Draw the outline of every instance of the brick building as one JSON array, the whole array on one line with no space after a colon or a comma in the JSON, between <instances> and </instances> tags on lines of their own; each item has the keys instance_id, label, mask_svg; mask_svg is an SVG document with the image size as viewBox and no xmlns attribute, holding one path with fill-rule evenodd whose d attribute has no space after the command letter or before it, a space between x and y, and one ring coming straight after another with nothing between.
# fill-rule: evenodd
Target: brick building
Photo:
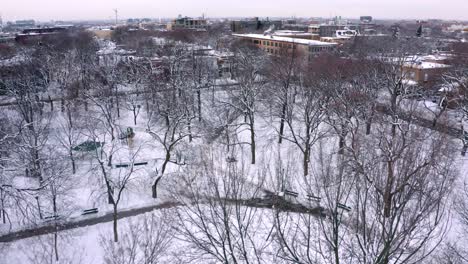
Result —
<instances>
[{"instance_id":1,"label":"brick building","mask_svg":"<svg viewBox=\"0 0 468 264\"><path fill-rule=\"evenodd\" d=\"M307 39L302 39L287 37L281 37L268 35L258 34L233 34L233 36L237 37L243 40L252 44L270 54L274 55L278 55L285 51L290 52L296 51L298 55L307 56L310 58L322 52L330 52L336 49L337 43L328 43L315 40Z\"/></svg>"}]
</instances>

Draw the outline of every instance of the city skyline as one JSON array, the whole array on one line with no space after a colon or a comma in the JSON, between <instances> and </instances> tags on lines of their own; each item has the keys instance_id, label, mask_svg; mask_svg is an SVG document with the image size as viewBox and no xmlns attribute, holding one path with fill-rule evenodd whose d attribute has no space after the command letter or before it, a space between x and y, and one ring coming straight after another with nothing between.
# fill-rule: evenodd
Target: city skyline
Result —
<instances>
[{"instance_id":1,"label":"city skyline","mask_svg":"<svg viewBox=\"0 0 468 264\"><path fill-rule=\"evenodd\" d=\"M170 18L180 15L196 17L204 14L208 17L251 17L255 16L266 17L329 17L340 16L348 18L357 18L362 15L370 15L378 19L433 19L468 20L468 14L464 11L468 9L468 2L464 0L448 0L443 2L434 0L415 0L410 2L402 0L386 1L356 0L342 1L344 0L316 1L312 2L303 0L297 0L289 1L287 6L264 0L258 0L254 2L245 0L239 0L235 2L223 2L212 0L189 1L181 0L175 0L167 4L160 1L142 0L131 1L127 0L102 0L95 4L92 0L74 1L46 0L39 1L27 0L16 0L18 1L4 3L0 10L4 22L26 19L34 19L39 21L62 20L101 20L114 19L114 9L119 9L119 18L123 19L139 17L160 18Z\"/></svg>"}]
</instances>

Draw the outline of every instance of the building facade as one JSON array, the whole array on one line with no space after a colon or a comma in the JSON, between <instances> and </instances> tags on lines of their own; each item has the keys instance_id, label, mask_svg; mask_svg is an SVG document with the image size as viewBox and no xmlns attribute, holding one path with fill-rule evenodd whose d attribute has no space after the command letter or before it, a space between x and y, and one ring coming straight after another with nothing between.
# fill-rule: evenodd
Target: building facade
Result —
<instances>
[{"instance_id":1,"label":"building facade","mask_svg":"<svg viewBox=\"0 0 468 264\"><path fill-rule=\"evenodd\" d=\"M255 19L247 20L237 20L231 21L231 31L234 33L243 33L260 31L264 31L268 29L272 26L275 26L275 29L281 29L283 24L284 23L280 20L269 20L268 18L265 20L261 20L257 17L253 18Z\"/></svg>"},{"instance_id":2,"label":"building facade","mask_svg":"<svg viewBox=\"0 0 468 264\"><path fill-rule=\"evenodd\" d=\"M419 61L417 62L404 64L402 70L406 80L410 80L416 82L420 84L431 82L439 80L443 73L447 71L451 67L448 65L434 62L424 61Z\"/></svg>"},{"instance_id":3,"label":"building facade","mask_svg":"<svg viewBox=\"0 0 468 264\"><path fill-rule=\"evenodd\" d=\"M256 34L234 34L232 35L243 40L263 50L269 54L277 56L281 54L294 52L300 56L305 56L310 59L316 55L323 52L330 52L334 51L337 45L336 43L328 43L315 40L306 39L302 39L287 37L281 37L268 35Z\"/></svg>"},{"instance_id":4,"label":"building facade","mask_svg":"<svg viewBox=\"0 0 468 264\"><path fill-rule=\"evenodd\" d=\"M198 18L182 17L180 16L176 19L175 19L168 24L167 27L168 30L187 29L207 29L208 25L206 19L202 18Z\"/></svg>"}]
</instances>

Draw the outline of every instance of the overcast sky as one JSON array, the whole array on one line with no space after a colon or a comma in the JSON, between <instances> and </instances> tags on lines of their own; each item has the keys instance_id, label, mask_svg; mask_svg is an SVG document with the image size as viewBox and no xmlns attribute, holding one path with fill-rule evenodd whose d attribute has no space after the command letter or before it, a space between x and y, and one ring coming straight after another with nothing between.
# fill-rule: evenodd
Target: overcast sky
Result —
<instances>
[{"instance_id":1,"label":"overcast sky","mask_svg":"<svg viewBox=\"0 0 468 264\"><path fill-rule=\"evenodd\" d=\"M0 0L0 13L4 20L33 19L44 21L59 20L109 19L113 16L113 8L119 9L119 17L123 19L128 18L148 17L152 18L167 17L174 17L180 14L190 16L201 16L203 12L210 17L234 17L239 16L246 17L250 16L271 17L280 16L285 17L289 16L308 17L318 16L327 17L338 15L345 17L358 17L362 15L371 15L377 18L411 18L420 19L435 18L468 20L468 0Z\"/></svg>"}]
</instances>

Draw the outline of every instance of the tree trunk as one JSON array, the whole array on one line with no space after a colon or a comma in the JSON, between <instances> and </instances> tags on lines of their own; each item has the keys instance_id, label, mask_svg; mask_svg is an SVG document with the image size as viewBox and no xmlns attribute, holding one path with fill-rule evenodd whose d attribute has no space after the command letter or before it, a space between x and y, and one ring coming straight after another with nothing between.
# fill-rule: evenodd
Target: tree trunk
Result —
<instances>
[{"instance_id":1,"label":"tree trunk","mask_svg":"<svg viewBox=\"0 0 468 264\"><path fill-rule=\"evenodd\" d=\"M137 123L137 116L136 109L134 106L133 110L134 120L134 124L136 127Z\"/></svg>"},{"instance_id":2,"label":"tree trunk","mask_svg":"<svg viewBox=\"0 0 468 264\"><path fill-rule=\"evenodd\" d=\"M200 87L197 91L198 105L198 119L200 123L202 120L202 111L201 94L201 89Z\"/></svg>"},{"instance_id":3,"label":"tree trunk","mask_svg":"<svg viewBox=\"0 0 468 264\"><path fill-rule=\"evenodd\" d=\"M57 210L57 205L56 201L57 197L53 192L52 196L53 204L53 208L55 224L54 241L54 245L55 257L57 262L59 261L58 248L58 234L57 217L58 217Z\"/></svg>"},{"instance_id":4,"label":"tree trunk","mask_svg":"<svg viewBox=\"0 0 468 264\"><path fill-rule=\"evenodd\" d=\"M152 186L152 198L155 198L156 200L157 196L157 187L159 182L162 177L163 176L158 176L158 177Z\"/></svg>"},{"instance_id":5,"label":"tree trunk","mask_svg":"<svg viewBox=\"0 0 468 264\"><path fill-rule=\"evenodd\" d=\"M3 191L4 190L0 189L0 193L1 205L1 215L3 223L4 224L6 224L6 216L4 201Z\"/></svg>"},{"instance_id":6,"label":"tree trunk","mask_svg":"<svg viewBox=\"0 0 468 264\"><path fill-rule=\"evenodd\" d=\"M169 127L170 126L170 122L169 117L168 115L164 115L166 126Z\"/></svg>"},{"instance_id":7,"label":"tree trunk","mask_svg":"<svg viewBox=\"0 0 468 264\"><path fill-rule=\"evenodd\" d=\"M118 243L118 215L117 206L118 205L114 204L113 217L113 226L114 238L114 242Z\"/></svg>"},{"instance_id":8,"label":"tree trunk","mask_svg":"<svg viewBox=\"0 0 468 264\"><path fill-rule=\"evenodd\" d=\"M344 154L345 138L343 135L340 135L339 138L339 149L338 154L340 154L340 155Z\"/></svg>"},{"instance_id":9,"label":"tree trunk","mask_svg":"<svg viewBox=\"0 0 468 264\"><path fill-rule=\"evenodd\" d=\"M2 218L3 224L6 224L6 212L4 208L3 209L3 205L2 206ZM3 201L1 202L3 203Z\"/></svg>"},{"instance_id":10,"label":"tree trunk","mask_svg":"<svg viewBox=\"0 0 468 264\"><path fill-rule=\"evenodd\" d=\"M54 245L55 257L57 264L59 261L58 244L58 232L57 223L56 225L54 235Z\"/></svg>"},{"instance_id":11,"label":"tree trunk","mask_svg":"<svg viewBox=\"0 0 468 264\"><path fill-rule=\"evenodd\" d=\"M75 174L76 172L76 166L73 153L72 149L70 147L70 152L69 152L71 164L72 166L72 174Z\"/></svg>"},{"instance_id":12,"label":"tree trunk","mask_svg":"<svg viewBox=\"0 0 468 264\"><path fill-rule=\"evenodd\" d=\"M255 164L256 162L256 144L255 137L254 122L254 118L251 114L250 117L250 128L251 152L251 164Z\"/></svg>"},{"instance_id":13,"label":"tree trunk","mask_svg":"<svg viewBox=\"0 0 468 264\"><path fill-rule=\"evenodd\" d=\"M49 94L48 98L50 103L51 112L55 111L54 110L53 100L51 98Z\"/></svg>"},{"instance_id":14,"label":"tree trunk","mask_svg":"<svg viewBox=\"0 0 468 264\"><path fill-rule=\"evenodd\" d=\"M67 115L70 127L71 128L73 128L73 121L70 109L69 110L69 106L67 106Z\"/></svg>"},{"instance_id":15,"label":"tree trunk","mask_svg":"<svg viewBox=\"0 0 468 264\"><path fill-rule=\"evenodd\" d=\"M167 150L166 153L165 159L161 169L161 173L160 176L158 176L154 183L152 187L152 196L153 198L157 198L157 186L162 177L163 176L166 169L166 167L169 162L171 156L170 154L170 150Z\"/></svg>"},{"instance_id":16,"label":"tree trunk","mask_svg":"<svg viewBox=\"0 0 468 264\"><path fill-rule=\"evenodd\" d=\"M373 108L376 106L372 106L371 108L371 112L369 117L366 120L366 135L370 135L371 134L371 130L372 122L374 117L374 113L375 109Z\"/></svg>"},{"instance_id":17,"label":"tree trunk","mask_svg":"<svg viewBox=\"0 0 468 264\"><path fill-rule=\"evenodd\" d=\"M346 136L346 129L345 125L342 125L339 137L339 149L338 154L342 155L343 153L344 155L344 151Z\"/></svg>"},{"instance_id":18,"label":"tree trunk","mask_svg":"<svg viewBox=\"0 0 468 264\"><path fill-rule=\"evenodd\" d=\"M115 201L113 197L114 193L114 188L109 186L108 189L108 204L115 204Z\"/></svg>"},{"instance_id":19,"label":"tree trunk","mask_svg":"<svg viewBox=\"0 0 468 264\"><path fill-rule=\"evenodd\" d=\"M119 98L117 94L116 96L116 106L117 110L116 108L117 112L117 117L120 118L120 109Z\"/></svg>"},{"instance_id":20,"label":"tree trunk","mask_svg":"<svg viewBox=\"0 0 468 264\"><path fill-rule=\"evenodd\" d=\"M309 168L308 168L310 152L310 147L308 146L307 145L304 152L303 161L303 168L304 176L307 176L309 173Z\"/></svg>"},{"instance_id":21,"label":"tree trunk","mask_svg":"<svg viewBox=\"0 0 468 264\"><path fill-rule=\"evenodd\" d=\"M388 218L390 217L391 209L392 196L391 192L393 187L393 162L389 161L388 164L388 172L384 195L384 215L387 219Z\"/></svg>"},{"instance_id":22,"label":"tree trunk","mask_svg":"<svg viewBox=\"0 0 468 264\"><path fill-rule=\"evenodd\" d=\"M437 126L438 116L437 116L433 119L432 126L434 128Z\"/></svg>"},{"instance_id":23,"label":"tree trunk","mask_svg":"<svg viewBox=\"0 0 468 264\"><path fill-rule=\"evenodd\" d=\"M189 118L188 123L188 130L189 138L189 142L192 142L193 138L192 132L191 129L191 121Z\"/></svg>"},{"instance_id":24,"label":"tree trunk","mask_svg":"<svg viewBox=\"0 0 468 264\"><path fill-rule=\"evenodd\" d=\"M367 119L366 122L366 135L370 135L371 131L371 128L372 124L371 119Z\"/></svg>"},{"instance_id":25,"label":"tree trunk","mask_svg":"<svg viewBox=\"0 0 468 264\"><path fill-rule=\"evenodd\" d=\"M230 141L229 129L229 125L227 123L225 129L226 137L227 147L227 151L229 154L231 142Z\"/></svg>"},{"instance_id":26,"label":"tree trunk","mask_svg":"<svg viewBox=\"0 0 468 264\"><path fill-rule=\"evenodd\" d=\"M285 122L287 106L287 103L283 103L283 105L281 115L280 126L279 135L279 139L278 143L281 144L282 144L284 132Z\"/></svg>"}]
</instances>

